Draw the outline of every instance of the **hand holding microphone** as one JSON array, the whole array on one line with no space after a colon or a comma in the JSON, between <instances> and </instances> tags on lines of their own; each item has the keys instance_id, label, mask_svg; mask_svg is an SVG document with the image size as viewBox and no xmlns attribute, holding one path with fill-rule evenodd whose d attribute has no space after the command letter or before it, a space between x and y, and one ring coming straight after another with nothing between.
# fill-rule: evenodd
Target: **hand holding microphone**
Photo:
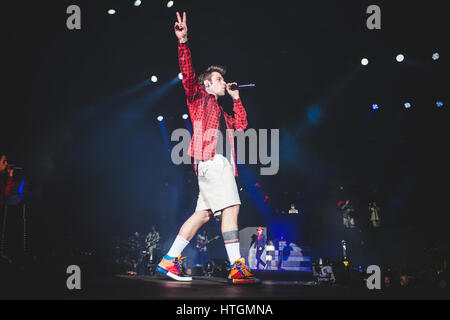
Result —
<instances>
[{"instance_id":1,"label":"hand holding microphone","mask_svg":"<svg viewBox=\"0 0 450 320\"><path fill-rule=\"evenodd\" d=\"M226 86L227 91L233 99L238 99L239 97L239 89L244 88L250 87L254 87L256 85L254 84L239 85L235 82L231 83L227 83Z\"/></svg>"},{"instance_id":2,"label":"hand holding microphone","mask_svg":"<svg viewBox=\"0 0 450 320\"><path fill-rule=\"evenodd\" d=\"M14 173L14 170L21 170L25 169L23 167L19 167L14 164L8 164L6 169L7 169L9 176L11 176L12 177Z\"/></svg>"}]
</instances>

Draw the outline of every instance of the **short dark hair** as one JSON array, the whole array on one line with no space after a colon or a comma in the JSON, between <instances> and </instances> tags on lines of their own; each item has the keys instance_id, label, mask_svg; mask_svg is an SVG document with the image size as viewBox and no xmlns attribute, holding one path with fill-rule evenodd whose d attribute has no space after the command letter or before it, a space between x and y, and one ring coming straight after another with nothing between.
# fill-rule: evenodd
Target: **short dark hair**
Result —
<instances>
[{"instance_id":1,"label":"short dark hair","mask_svg":"<svg viewBox=\"0 0 450 320\"><path fill-rule=\"evenodd\" d=\"M226 73L226 68L222 66L216 65L212 65L210 66L198 76L198 81L200 85L204 88L204 81L206 80L210 81L211 80L211 76L213 72L217 72L221 74L223 77Z\"/></svg>"}]
</instances>

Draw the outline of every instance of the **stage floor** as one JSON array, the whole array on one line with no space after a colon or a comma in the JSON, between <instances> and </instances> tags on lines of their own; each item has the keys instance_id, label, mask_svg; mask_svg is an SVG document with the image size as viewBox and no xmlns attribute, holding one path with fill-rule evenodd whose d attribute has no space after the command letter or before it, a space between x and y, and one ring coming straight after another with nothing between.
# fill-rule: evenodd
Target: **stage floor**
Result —
<instances>
[{"instance_id":1,"label":"stage floor","mask_svg":"<svg viewBox=\"0 0 450 320\"><path fill-rule=\"evenodd\" d=\"M272 272L262 271L258 273L262 283L249 285L236 285L228 284L224 278L218 278L196 277L193 282L177 282L162 276L130 276L126 275L104 276L86 276L82 279L81 290L67 290L65 277L45 278L29 278L25 276L18 278L11 278L1 284L0 293L0 299L138 299L161 300L285 300L312 299L449 299L448 291L415 289L368 290L365 286L350 286L318 284L310 279L306 279L307 275L300 273Z\"/></svg>"}]
</instances>

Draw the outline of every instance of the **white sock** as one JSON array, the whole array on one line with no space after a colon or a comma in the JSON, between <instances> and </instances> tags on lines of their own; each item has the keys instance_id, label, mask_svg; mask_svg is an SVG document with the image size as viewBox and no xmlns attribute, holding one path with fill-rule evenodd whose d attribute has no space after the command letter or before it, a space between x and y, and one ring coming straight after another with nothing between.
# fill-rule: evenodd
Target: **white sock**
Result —
<instances>
[{"instance_id":1,"label":"white sock","mask_svg":"<svg viewBox=\"0 0 450 320\"><path fill-rule=\"evenodd\" d=\"M189 241L188 241L179 235L178 234L167 255L173 258L176 257L181 254L181 253L184 249L189 243Z\"/></svg>"},{"instance_id":2,"label":"white sock","mask_svg":"<svg viewBox=\"0 0 450 320\"><path fill-rule=\"evenodd\" d=\"M241 258L240 249L240 242L235 242L233 243L225 244L225 246L229 260L231 265L234 264L235 261Z\"/></svg>"}]
</instances>

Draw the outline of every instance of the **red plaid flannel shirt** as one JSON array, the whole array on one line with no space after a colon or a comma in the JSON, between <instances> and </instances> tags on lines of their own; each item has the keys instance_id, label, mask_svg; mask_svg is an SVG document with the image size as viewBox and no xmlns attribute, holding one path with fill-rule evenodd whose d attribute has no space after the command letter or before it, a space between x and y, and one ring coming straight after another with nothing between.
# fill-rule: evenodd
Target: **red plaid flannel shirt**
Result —
<instances>
[{"instance_id":1,"label":"red plaid flannel shirt","mask_svg":"<svg viewBox=\"0 0 450 320\"><path fill-rule=\"evenodd\" d=\"M0 189L4 187L4 189L2 190L0 190L0 204L2 204L5 202L6 198L12 194L12 190L14 181L13 182L13 177L9 176L8 177L6 180L6 182L5 186L1 186L0 184Z\"/></svg>"},{"instance_id":2,"label":"red plaid flannel shirt","mask_svg":"<svg viewBox=\"0 0 450 320\"><path fill-rule=\"evenodd\" d=\"M240 99L233 99L233 106L234 116L227 114L217 102L215 96L206 92L198 83L192 62L191 53L186 41L185 43L178 42L178 48L180 69L182 74L182 82L186 92L187 98L187 103L192 124L194 129L193 136L188 152L189 155L194 158L194 167L200 161L204 161L214 158L217 142L216 138L219 127L219 121L222 112L224 116L234 161L233 165L236 177L237 176L236 159L234 147L234 130L245 130L248 124L245 110Z\"/></svg>"}]
</instances>

